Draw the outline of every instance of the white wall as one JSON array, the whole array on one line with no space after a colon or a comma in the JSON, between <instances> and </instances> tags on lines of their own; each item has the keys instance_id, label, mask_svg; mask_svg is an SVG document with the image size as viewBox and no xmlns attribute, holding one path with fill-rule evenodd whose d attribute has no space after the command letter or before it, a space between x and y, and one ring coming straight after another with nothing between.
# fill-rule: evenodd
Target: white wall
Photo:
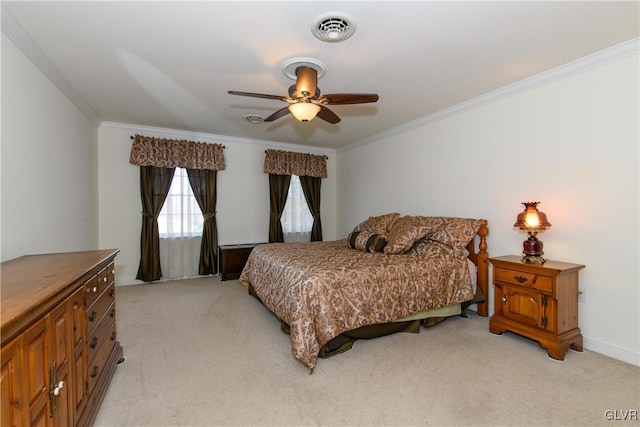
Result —
<instances>
[{"instance_id":1,"label":"white wall","mask_svg":"<svg viewBox=\"0 0 640 427\"><path fill-rule=\"evenodd\" d=\"M97 127L71 103L68 98L2 33L2 102L1 159L1 259L6 260L27 254L98 249L97 144Z\"/></svg>"},{"instance_id":2,"label":"white wall","mask_svg":"<svg viewBox=\"0 0 640 427\"><path fill-rule=\"evenodd\" d=\"M339 207L338 234L344 234L367 216L395 211L405 214L444 215L487 218L490 230L488 241L490 255L520 254L525 235L513 229L517 213L523 209L520 203L533 197L554 227L540 235L547 258L556 260L584 264L586 268L580 272L580 289L584 292L585 304L579 304L579 323L585 339L585 347L635 364L640 365L639 199L639 70L637 54L556 82L439 120L394 136L338 152Z\"/></svg>"},{"instance_id":3,"label":"white wall","mask_svg":"<svg viewBox=\"0 0 640 427\"><path fill-rule=\"evenodd\" d=\"M322 180L321 195L321 215L324 240L336 240L336 171L334 150L311 149L307 147L277 144L205 134L197 134L166 129L148 128L110 123L106 123L99 128L99 186L100 208L99 242L102 247L117 247L121 251L116 260L116 275L119 284L141 283L135 280L140 254L141 206L139 184L139 167L129 164L129 157L132 142L130 136L137 133L149 136L176 139L186 139L225 145L226 169L218 172L217 203L217 223L220 244L268 242L269 199L268 174L263 173L264 150L270 148L327 155L328 178Z\"/></svg>"}]
</instances>

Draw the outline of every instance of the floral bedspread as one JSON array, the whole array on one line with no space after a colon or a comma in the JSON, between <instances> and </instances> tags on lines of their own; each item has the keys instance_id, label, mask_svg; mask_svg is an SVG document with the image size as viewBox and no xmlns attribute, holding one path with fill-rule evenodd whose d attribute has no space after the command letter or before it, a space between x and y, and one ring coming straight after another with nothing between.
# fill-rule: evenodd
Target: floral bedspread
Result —
<instances>
[{"instance_id":1,"label":"floral bedspread","mask_svg":"<svg viewBox=\"0 0 640 427\"><path fill-rule=\"evenodd\" d=\"M396 255L367 252L351 248L346 239L327 242L295 243L279 243L259 245L252 252L240 277L242 284L251 284L266 307L290 326L291 353L312 372L316 364L320 348L333 338L344 332L366 325L390 322L418 312L470 300L474 297L466 258L445 245L435 243L419 253Z\"/></svg>"}]
</instances>

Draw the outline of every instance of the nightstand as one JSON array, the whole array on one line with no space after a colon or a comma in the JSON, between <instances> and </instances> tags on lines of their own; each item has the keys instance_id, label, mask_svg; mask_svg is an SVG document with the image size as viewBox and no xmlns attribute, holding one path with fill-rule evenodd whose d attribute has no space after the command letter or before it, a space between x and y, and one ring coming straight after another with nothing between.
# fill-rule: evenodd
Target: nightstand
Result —
<instances>
[{"instance_id":1,"label":"nightstand","mask_svg":"<svg viewBox=\"0 0 640 427\"><path fill-rule=\"evenodd\" d=\"M536 340L541 347L546 349L549 356L562 361L569 347L578 351L583 351L583 338L578 325L578 272L586 266L549 260L542 264L523 263L520 256L503 256L489 259L493 266L493 282L495 286L494 301L494 314L490 320L490 332L494 334L503 334L506 330Z\"/></svg>"}]
</instances>

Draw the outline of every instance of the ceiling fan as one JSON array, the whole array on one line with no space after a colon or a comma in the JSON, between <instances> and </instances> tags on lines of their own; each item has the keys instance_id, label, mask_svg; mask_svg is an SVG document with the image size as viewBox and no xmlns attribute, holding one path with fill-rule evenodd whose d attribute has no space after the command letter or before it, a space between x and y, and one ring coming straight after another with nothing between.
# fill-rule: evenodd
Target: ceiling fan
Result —
<instances>
[{"instance_id":1,"label":"ceiling fan","mask_svg":"<svg viewBox=\"0 0 640 427\"><path fill-rule=\"evenodd\" d=\"M353 93L342 93L321 95L320 90L317 86L317 70L307 66L300 66L295 69L296 77L296 83L289 88L289 96L284 96L234 91L228 91L229 94L234 95L280 100L289 104L264 119L265 122L275 121L289 113L293 114L295 118L302 122L308 122L316 116L334 125L342 120L325 105L340 105L370 103L376 102L379 98L377 94Z\"/></svg>"}]
</instances>

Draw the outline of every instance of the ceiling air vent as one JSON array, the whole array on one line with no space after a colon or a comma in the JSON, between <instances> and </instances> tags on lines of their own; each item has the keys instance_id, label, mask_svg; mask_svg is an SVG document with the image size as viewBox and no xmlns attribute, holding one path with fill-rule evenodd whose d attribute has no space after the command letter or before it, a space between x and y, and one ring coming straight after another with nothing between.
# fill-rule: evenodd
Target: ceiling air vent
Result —
<instances>
[{"instance_id":1,"label":"ceiling air vent","mask_svg":"<svg viewBox=\"0 0 640 427\"><path fill-rule=\"evenodd\" d=\"M336 12L332 12L330 13L324 14L317 18L314 24L312 25L311 30L315 37L324 42L340 42L349 38L355 33L356 25L352 18L344 13Z\"/></svg>"}]
</instances>

